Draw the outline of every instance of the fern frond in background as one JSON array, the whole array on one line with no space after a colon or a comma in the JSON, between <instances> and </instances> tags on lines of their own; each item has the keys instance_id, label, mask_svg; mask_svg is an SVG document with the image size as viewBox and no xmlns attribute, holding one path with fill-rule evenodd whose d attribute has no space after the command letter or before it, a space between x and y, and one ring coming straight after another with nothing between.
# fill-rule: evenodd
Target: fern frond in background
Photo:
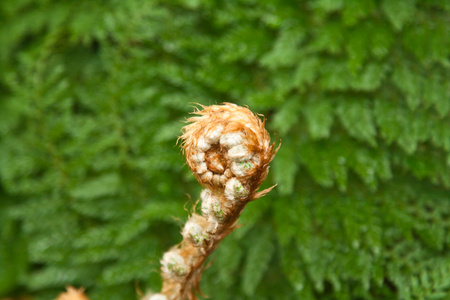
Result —
<instances>
[{"instance_id":1,"label":"fern frond in background","mask_svg":"<svg viewBox=\"0 0 450 300\"><path fill-rule=\"evenodd\" d=\"M137 289L159 291L159 259L167 248L179 241L179 232L187 217L183 205L191 196L192 206L200 192L179 151L172 151L191 102L209 105L227 101L248 106L268 117L268 130L284 142L263 188L279 183L278 188L242 213L240 222L245 225L224 241L214 256L214 266L203 274L201 290L217 299L446 299L450 293L450 72L449 5L446 1L428 0L253 1L235 0L226 3L202 0L144 1L81 1L0 1L0 240L0 297L27 295L35 299L54 299L67 285L84 286L91 299L134 299Z\"/></svg>"}]
</instances>

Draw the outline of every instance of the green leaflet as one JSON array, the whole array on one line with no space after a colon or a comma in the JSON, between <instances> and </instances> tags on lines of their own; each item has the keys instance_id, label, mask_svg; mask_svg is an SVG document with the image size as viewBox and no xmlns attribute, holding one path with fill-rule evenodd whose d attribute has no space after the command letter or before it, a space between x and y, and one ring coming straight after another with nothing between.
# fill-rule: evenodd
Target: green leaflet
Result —
<instances>
[{"instance_id":1,"label":"green leaflet","mask_svg":"<svg viewBox=\"0 0 450 300\"><path fill-rule=\"evenodd\" d=\"M278 201L273 204L275 227L279 244L286 248L290 244L292 240L300 240L305 241L310 238L313 231L312 216L305 203L306 200L302 198L298 199L294 197L280 197ZM301 218L298 217L298 213L301 213ZM291 209L286 210L286 206Z\"/></svg>"},{"instance_id":2,"label":"green leaflet","mask_svg":"<svg viewBox=\"0 0 450 300\"><path fill-rule=\"evenodd\" d=\"M176 140L179 135L181 131L181 128L183 124L181 122L177 121L169 124L166 124L160 127L159 131L155 134L155 139L154 137L155 142L171 141Z\"/></svg>"},{"instance_id":3,"label":"green leaflet","mask_svg":"<svg viewBox=\"0 0 450 300\"><path fill-rule=\"evenodd\" d=\"M382 8L387 17L397 31L401 30L405 23L409 21L413 18L415 7L415 0L404 0L394 1L384 0L382 4Z\"/></svg>"},{"instance_id":4,"label":"green leaflet","mask_svg":"<svg viewBox=\"0 0 450 300\"><path fill-rule=\"evenodd\" d=\"M426 141L430 136L430 131L434 131L433 127L435 126L432 118L431 118L423 111L412 112L402 109L402 105L398 103L385 101L380 99L375 102L374 112L375 120L380 128L381 134L387 141L389 143L396 141L401 148L406 152L410 154L414 153L416 150L419 142Z\"/></svg>"},{"instance_id":5,"label":"green leaflet","mask_svg":"<svg viewBox=\"0 0 450 300\"><path fill-rule=\"evenodd\" d=\"M339 99L337 105L337 113L343 125L349 133L349 135L358 139L368 142L372 146L376 145L375 137L376 133L375 127L369 102L361 99Z\"/></svg>"},{"instance_id":6,"label":"green leaflet","mask_svg":"<svg viewBox=\"0 0 450 300\"><path fill-rule=\"evenodd\" d=\"M149 276L148 270L144 270L142 267L143 264L148 265L149 263L146 257L140 260L126 261L120 264L115 265L105 269L102 273L102 279L106 282L113 284L121 284L129 282L131 280L137 280L135 279L146 280ZM157 263L154 264L155 270L157 267Z\"/></svg>"},{"instance_id":7,"label":"green leaflet","mask_svg":"<svg viewBox=\"0 0 450 300\"><path fill-rule=\"evenodd\" d=\"M312 29L311 32L313 38L311 42L305 46L305 51L314 53L315 52L325 51L331 54L337 54L341 53L343 49L344 36L340 33L342 30L343 24L336 22L331 21L329 22L325 22L322 26Z\"/></svg>"},{"instance_id":8,"label":"green leaflet","mask_svg":"<svg viewBox=\"0 0 450 300\"><path fill-rule=\"evenodd\" d=\"M417 74L410 68L405 65L399 65L394 71L392 80L396 85L403 93L407 103L409 107L413 110L417 108L421 104L422 92L422 77Z\"/></svg>"},{"instance_id":9,"label":"green leaflet","mask_svg":"<svg viewBox=\"0 0 450 300\"><path fill-rule=\"evenodd\" d=\"M336 1L326 0L318 0L320 1L315 1L317 2L313 4L315 8L320 9L327 12L333 12L333 11L341 9L343 5L344 1L340 0Z\"/></svg>"},{"instance_id":10,"label":"green leaflet","mask_svg":"<svg viewBox=\"0 0 450 300\"><path fill-rule=\"evenodd\" d=\"M292 193L294 187L295 181L295 177L298 170L298 165L297 161L298 153L296 146L289 143L285 149L283 149L287 151L280 150L277 155L279 159L273 163L274 173L274 177L276 181L279 185L279 190L280 194L284 195Z\"/></svg>"},{"instance_id":11,"label":"green leaflet","mask_svg":"<svg viewBox=\"0 0 450 300\"><path fill-rule=\"evenodd\" d=\"M261 54L268 50L267 47L267 39L271 36L269 32L250 26L245 26L245 25L230 31L227 35L222 38L218 47L219 47L221 54L221 60L228 62L243 60L246 62L253 62L257 60Z\"/></svg>"},{"instance_id":12,"label":"green leaflet","mask_svg":"<svg viewBox=\"0 0 450 300\"><path fill-rule=\"evenodd\" d=\"M251 296L254 292L267 269L275 248L274 242L272 238L272 234L269 227L265 226L260 228L258 233L250 239L254 241L250 247L248 252L243 270L242 283L242 290L246 295Z\"/></svg>"},{"instance_id":13,"label":"green leaflet","mask_svg":"<svg viewBox=\"0 0 450 300\"><path fill-rule=\"evenodd\" d=\"M434 61L448 67L448 57L449 51L448 46L450 42L450 39L446 38L442 39L441 37L446 31L446 14L444 11L440 11L432 21L425 18L422 19L420 26L415 26L405 30L405 37L403 43L420 61L426 65L431 65Z\"/></svg>"},{"instance_id":14,"label":"green leaflet","mask_svg":"<svg viewBox=\"0 0 450 300\"><path fill-rule=\"evenodd\" d=\"M295 72L294 78L293 80L296 86L300 89L304 88L305 85L309 85L313 83L319 71L320 59L314 55L310 57L303 57L300 62Z\"/></svg>"},{"instance_id":15,"label":"green leaflet","mask_svg":"<svg viewBox=\"0 0 450 300\"><path fill-rule=\"evenodd\" d=\"M343 20L346 25L350 26L354 25L361 19L365 17L376 8L376 4L373 0L365 1L352 0L344 1L345 5L343 12Z\"/></svg>"},{"instance_id":16,"label":"green leaflet","mask_svg":"<svg viewBox=\"0 0 450 300\"><path fill-rule=\"evenodd\" d=\"M18 233L18 227L10 216L8 216L7 211L3 210L0 214L0 294L6 294L13 290L21 281L27 272L28 259L27 250L27 240L24 238L22 233ZM0 201L2 201L2 206L9 207L10 201L2 196L1 194Z\"/></svg>"},{"instance_id":17,"label":"green leaflet","mask_svg":"<svg viewBox=\"0 0 450 300\"><path fill-rule=\"evenodd\" d=\"M369 25L363 24L349 32L348 39L346 45L346 51L348 55L348 64L350 72L355 72L361 69L365 60L367 57L368 52L365 50L369 42L370 36L368 33L371 29L370 23Z\"/></svg>"},{"instance_id":18,"label":"green leaflet","mask_svg":"<svg viewBox=\"0 0 450 300\"><path fill-rule=\"evenodd\" d=\"M326 138L329 137L332 124L333 124L334 118L333 110L334 102L330 99L318 97L311 97L309 102L305 104L303 111L308 127L311 137L314 139Z\"/></svg>"},{"instance_id":19,"label":"green leaflet","mask_svg":"<svg viewBox=\"0 0 450 300\"><path fill-rule=\"evenodd\" d=\"M434 73L429 77L427 79L423 87L423 96L424 102L428 105L433 105L438 114L443 118L450 112L450 101L448 101L450 94L449 82L439 73Z\"/></svg>"},{"instance_id":20,"label":"green leaflet","mask_svg":"<svg viewBox=\"0 0 450 300\"><path fill-rule=\"evenodd\" d=\"M299 45L305 38L305 33L303 29L295 24L286 23L285 27L281 30L279 35L274 45L272 50L262 57L261 61L262 65L272 69L282 66L291 66L300 58L298 49Z\"/></svg>"},{"instance_id":21,"label":"green leaflet","mask_svg":"<svg viewBox=\"0 0 450 300\"><path fill-rule=\"evenodd\" d=\"M305 283L306 279L302 269L303 269L303 265L300 258L300 254L295 251L295 247L292 245L287 246L289 247L284 247L281 251L282 257L281 259L284 273L285 273L290 283L297 292L302 292L305 288Z\"/></svg>"},{"instance_id":22,"label":"green leaflet","mask_svg":"<svg viewBox=\"0 0 450 300\"><path fill-rule=\"evenodd\" d=\"M75 269L74 267L66 266L63 268L55 266L50 267L43 270L37 271L31 274L29 278L29 284L30 288L35 289L41 287L53 287L67 284L76 284L81 281L87 279L94 280L95 277L99 270L99 266L92 265Z\"/></svg>"},{"instance_id":23,"label":"green leaflet","mask_svg":"<svg viewBox=\"0 0 450 300\"><path fill-rule=\"evenodd\" d=\"M391 51L391 47L395 40L395 36L391 29L387 24L379 23L375 23L377 26L377 30L372 31L370 42L370 52L378 59L386 57Z\"/></svg>"},{"instance_id":24,"label":"green leaflet","mask_svg":"<svg viewBox=\"0 0 450 300\"><path fill-rule=\"evenodd\" d=\"M120 185L120 177L114 173L106 174L95 179L78 186L71 191L71 195L75 198L86 199L91 199L105 196L109 196L113 195L117 193L117 189Z\"/></svg>"},{"instance_id":25,"label":"green leaflet","mask_svg":"<svg viewBox=\"0 0 450 300\"><path fill-rule=\"evenodd\" d=\"M298 121L302 103L300 99L294 99L290 99L282 105L278 112L274 115L273 120L271 126L278 130L280 135L286 135L291 128L295 126Z\"/></svg>"},{"instance_id":26,"label":"green leaflet","mask_svg":"<svg viewBox=\"0 0 450 300\"><path fill-rule=\"evenodd\" d=\"M117 244L122 245L128 242L140 234L150 226L151 222L160 221L165 221L170 223L174 223L176 218L182 217L185 211L183 209L177 202L169 202L167 203L156 202L146 205L146 206L135 211L134 215L128 217L120 229L115 239Z\"/></svg>"},{"instance_id":27,"label":"green leaflet","mask_svg":"<svg viewBox=\"0 0 450 300\"><path fill-rule=\"evenodd\" d=\"M308 170L311 174L315 181L325 187L329 187L333 185L333 173L330 166L330 161L327 156L318 144L311 144L302 145L300 149L300 158L301 162L307 166ZM314 157L318 158L320 159L314 159Z\"/></svg>"},{"instance_id":28,"label":"green leaflet","mask_svg":"<svg viewBox=\"0 0 450 300\"><path fill-rule=\"evenodd\" d=\"M105 286L104 287L97 289L93 290L89 290L89 296L96 299L105 299L118 300L125 299L136 296L136 288L132 286L125 284L119 284L121 285Z\"/></svg>"},{"instance_id":29,"label":"green leaflet","mask_svg":"<svg viewBox=\"0 0 450 300\"><path fill-rule=\"evenodd\" d=\"M385 77L387 69L387 65L384 65L372 63L368 63L365 67L361 72L353 76L352 87L353 89L361 91L371 91L375 90L380 87Z\"/></svg>"},{"instance_id":30,"label":"green leaflet","mask_svg":"<svg viewBox=\"0 0 450 300\"><path fill-rule=\"evenodd\" d=\"M235 237L230 236L230 237L223 241L224 247L220 247L217 251L214 256L214 265L217 270L211 270L204 275L207 276L212 276L212 278L216 276L220 278L221 289L224 291L232 285L237 283L239 278L237 278L234 275L239 273L244 253L242 249L241 240ZM207 293L212 295L212 294L217 292L216 288L212 288L207 285L203 285ZM217 271L219 270L223 270L225 272ZM220 294L222 292L218 292Z\"/></svg>"}]
</instances>

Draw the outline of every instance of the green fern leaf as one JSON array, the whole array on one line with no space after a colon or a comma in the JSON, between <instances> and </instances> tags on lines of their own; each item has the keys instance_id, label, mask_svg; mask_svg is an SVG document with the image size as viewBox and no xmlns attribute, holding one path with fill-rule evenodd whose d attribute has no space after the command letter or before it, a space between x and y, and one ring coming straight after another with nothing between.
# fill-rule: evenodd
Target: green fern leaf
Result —
<instances>
[{"instance_id":1,"label":"green fern leaf","mask_svg":"<svg viewBox=\"0 0 450 300\"><path fill-rule=\"evenodd\" d=\"M382 4L382 8L389 20L397 31L400 31L403 27L405 23L411 20L414 14L415 10L415 0L400 0L396 1L384 0Z\"/></svg>"},{"instance_id":2,"label":"green fern leaf","mask_svg":"<svg viewBox=\"0 0 450 300\"><path fill-rule=\"evenodd\" d=\"M270 261L273 255L275 248L270 228L266 226L263 226L258 234L253 235L252 240L253 242L249 249L246 259L243 271L242 286L242 290L246 295L251 296L254 292L268 267Z\"/></svg>"},{"instance_id":3,"label":"green fern leaf","mask_svg":"<svg viewBox=\"0 0 450 300\"><path fill-rule=\"evenodd\" d=\"M376 146L376 131L373 119L372 112L371 108L369 106L369 102L362 100L342 99L338 102L337 113L341 122L348 132L350 136L354 137L357 139L368 142L372 146Z\"/></svg>"}]
</instances>

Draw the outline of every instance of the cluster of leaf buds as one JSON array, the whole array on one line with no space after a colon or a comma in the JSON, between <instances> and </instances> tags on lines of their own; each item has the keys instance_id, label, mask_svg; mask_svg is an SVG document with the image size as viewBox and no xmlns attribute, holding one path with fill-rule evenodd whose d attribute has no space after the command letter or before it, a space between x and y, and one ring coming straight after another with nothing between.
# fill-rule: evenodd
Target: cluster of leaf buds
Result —
<instances>
[{"instance_id":1,"label":"cluster of leaf buds","mask_svg":"<svg viewBox=\"0 0 450 300\"><path fill-rule=\"evenodd\" d=\"M264 122L248 109L234 104L226 103L222 105L212 105L195 112L196 116L188 119L189 124L183 128L182 147L189 167L200 183L205 189L201 193L201 215L193 213L182 230L183 239L182 243L172 249L163 256L161 269L164 282L161 294L168 300L181 299L196 299L195 294L200 279L203 262L212 253L223 238L234 230L238 217L247 203L266 194L270 189L260 192L256 192L268 174L268 165L273 158L277 151L274 144L270 144L270 137L264 127Z\"/></svg>"},{"instance_id":2,"label":"cluster of leaf buds","mask_svg":"<svg viewBox=\"0 0 450 300\"><path fill-rule=\"evenodd\" d=\"M248 109L229 103L222 105L213 105L196 112L198 115L187 120L192 123L183 128L183 148L188 165L202 185L219 198L225 195L228 200L252 200L255 191L266 177L268 170L268 165L275 153L274 146L270 144L270 137L264 127L264 122Z\"/></svg>"}]
</instances>

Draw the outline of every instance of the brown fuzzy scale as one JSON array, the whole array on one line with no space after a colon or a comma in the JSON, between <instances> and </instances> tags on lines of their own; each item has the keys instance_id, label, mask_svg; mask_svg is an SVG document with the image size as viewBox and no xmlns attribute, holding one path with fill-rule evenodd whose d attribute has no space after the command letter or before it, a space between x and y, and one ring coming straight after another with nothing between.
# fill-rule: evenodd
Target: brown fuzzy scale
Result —
<instances>
[{"instance_id":1,"label":"brown fuzzy scale","mask_svg":"<svg viewBox=\"0 0 450 300\"><path fill-rule=\"evenodd\" d=\"M55 300L89 300L89 298L84 294L84 290L83 288L79 289L77 289L71 286L67 286L69 287L66 287L67 291L63 293L59 294L58 298Z\"/></svg>"},{"instance_id":2,"label":"brown fuzzy scale","mask_svg":"<svg viewBox=\"0 0 450 300\"><path fill-rule=\"evenodd\" d=\"M263 196L269 192L273 187L260 192L256 192L265 179L268 173L268 166L280 147L275 148L275 143L270 144L270 136L264 127L265 122L247 108L228 103L222 105L201 106L203 110L196 111L197 116L188 119L189 124L183 128L183 135L179 137L183 140L182 147L189 167L202 186L210 190L220 201L224 214L223 218L211 224L211 219L194 214L190 219L205 228L208 237L200 244L196 243L190 238L186 238L178 245L174 247L184 259L189 268L189 272L181 277L162 272L163 282L162 294L171 300L197 299L196 293L200 292L199 285L205 261L227 235L237 228L237 220L248 202ZM243 139L242 144L252 156L252 168L243 176L237 177L229 171L232 161L227 155L229 148L219 143L219 137L230 133L240 133ZM248 192L244 197L231 200L226 197L224 182L235 177ZM207 171L199 167L202 162L206 163ZM217 182L218 175L222 176L221 184ZM205 176L206 172L211 172L213 176ZM204 178L215 178L215 180L208 180Z\"/></svg>"}]
</instances>

